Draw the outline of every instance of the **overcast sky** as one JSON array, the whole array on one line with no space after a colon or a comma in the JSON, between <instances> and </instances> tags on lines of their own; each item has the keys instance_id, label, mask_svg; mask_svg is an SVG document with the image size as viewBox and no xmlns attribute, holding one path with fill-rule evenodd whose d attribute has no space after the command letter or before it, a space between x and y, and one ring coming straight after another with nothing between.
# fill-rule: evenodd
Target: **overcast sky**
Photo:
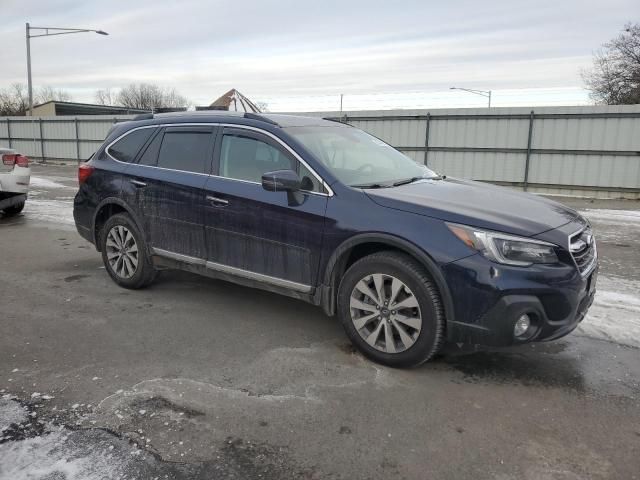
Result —
<instances>
[{"instance_id":1,"label":"overcast sky","mask_svg":"<svg viewBox=\"0 0 640 480\"><path fill-rule=\"evenodd\" d=\"M582 104L588 101L580 76L580 69L590 66L592 52L619 32L625 22L640 19L640 3L636 0L443 1L316 0L312 1L178 0L108 0L0 0L0 87L26 80L25 25L93 28L107 31L111 35L82 34L32 39L33 83L68 90L75 101L92 102L96 88L117 88L132 82L151 82L175 88L197 105L208 104L233 86L255 101L268 101L271 110L338 109L340 92L345 94L345 109L401 107L482 106L484 98L449 90L450 86L494 90L494 105Z\"/></svg>"}]
</instances>

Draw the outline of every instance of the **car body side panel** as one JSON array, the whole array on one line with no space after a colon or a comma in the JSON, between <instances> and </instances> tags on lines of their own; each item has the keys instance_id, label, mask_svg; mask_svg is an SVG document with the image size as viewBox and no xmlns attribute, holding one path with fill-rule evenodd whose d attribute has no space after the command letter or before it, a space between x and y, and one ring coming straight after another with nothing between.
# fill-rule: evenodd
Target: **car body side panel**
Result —
<instances>
[{"instance_id":1,"label":"car body side panel","mask_svg":"<svg viewBox=\"0 0 640 480\"><path fill-rule=\"evenodd\" d=\"M132 164L126 168L123 183L123 196L129 204L134 205L137 213L142 222L148 243L152 247L199 258L206 258L203 223L205 201L203 188L208 176L191 173L160 169Z\"/></svg>"},{"instance_id":2,"label":"car body side panel","mask_svg":"<svg viewBox=\"0 0 640 480\"><path fill-rule=\"evenodd\" d=\"M91 176L81 185L74 199L74 219L77 226L91 232L93 238L94 223L98 208L104 199L111 197L120 198L122 185L122 170L126 165L117 163L105 157L101 160L93 159L88 163L97 167Z\"/></svg>"},{"instance_id":3,"label":"car body side panel","mask_svg":"<svg viewBox=\"0 0 640 480\"><path fill-rule=\"evenodd\" d=\"M229 204L218 206L210 201L206 208L206 231L209 261L218 263L306 285L315 285L317 281L319 260L323 240L324 218L328 197L298 192L293 196L283 192L268 192L259 184L211 176L206 185L207 195L224 200Z\"/></svg>"}]
</instances>

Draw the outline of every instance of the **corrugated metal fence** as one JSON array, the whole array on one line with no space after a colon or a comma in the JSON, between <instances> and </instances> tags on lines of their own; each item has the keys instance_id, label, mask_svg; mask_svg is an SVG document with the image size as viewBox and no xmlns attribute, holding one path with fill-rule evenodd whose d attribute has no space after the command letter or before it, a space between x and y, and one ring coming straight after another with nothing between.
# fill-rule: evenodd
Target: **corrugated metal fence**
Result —
<instances>
[{"instance_id":1,"label":"corrugated metal fence","mask_svg":"<svg viewBox=\"0 0 640 480\"><path fill-rule=\"evenodd\" d=\"M491 182L542 193L597 197L640 198L640 105L629 106L553 107L531 109L519 108L465 109L357 112L313 112L308 115L328 117L349 123L383 139L416 160L443 174ZM80 117L10 117L0 118L0 145L8 145L34 158L79 160L87 158L104 138L112 123L133 117L84 116Z\"/></svg>"},{"instance_id":2,"label":"corrugated metal fence","mask_svg":"<svg viewBox=\"0 0 640 480\"><path fill-rule=\"evenodd\" d=\"M0 117L0 146L8 146L34 159L42 161L51 160L73 160L80 161L88 158L98 147L103 141L112 125L116 122L132 119L134 115L122 116L88 116L70 117L63 116L55 117Z\"/></svg>"},{"instance_id":3,"label":"corrugated metal fence","mask_svg":"<svg viewBox=\"0 0 640 480\"><path fill-rule=\"evenodd\" d=\"M381 138L413 158L442 174L492 182L541 193L601 197L640 198L640 105L626 106L551 107L531 109L519 108L457 109L417 111L348 112L342 115L337 112L325 112L319 115L344 121Z\"/></svg>"}]
</instances>

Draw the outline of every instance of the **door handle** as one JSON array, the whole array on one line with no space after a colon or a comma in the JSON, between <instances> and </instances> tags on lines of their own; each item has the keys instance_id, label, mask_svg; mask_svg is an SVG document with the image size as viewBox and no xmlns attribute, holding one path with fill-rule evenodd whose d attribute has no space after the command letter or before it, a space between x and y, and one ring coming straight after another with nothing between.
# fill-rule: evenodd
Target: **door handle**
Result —
<instances>
[{"instance_id":1,"label":"door handle","mask_svg":"<svg viewBox=\"0 0 640 480\"><path fill-rule=\"evenodd\" d=\"M148 185L144 182L136 180L130 180L130 183L137 187L138 188L142 188L147 186Z\"/></svg>"},{"instance_id":2,"label":"door handle","mask_svg":"<svg viewBox=\"0 0 640 480\"><path fill-rule=\"evenodd\" d=\"M206 195L206 199L211 202L216 206L225 206L229 204L229 201L224 199L212 196Z\"/></svg>"}]
</instances>

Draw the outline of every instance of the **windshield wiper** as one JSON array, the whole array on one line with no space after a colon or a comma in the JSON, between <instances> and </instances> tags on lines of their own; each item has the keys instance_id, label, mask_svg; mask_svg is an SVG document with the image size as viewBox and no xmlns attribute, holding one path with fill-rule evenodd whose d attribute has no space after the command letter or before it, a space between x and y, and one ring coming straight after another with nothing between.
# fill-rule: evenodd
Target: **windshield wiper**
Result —
<instances>
[{"instance_id":1,"label":"windshield wiper","mask_svg":"<svg viewBox=\"0 0 640 480\"><path fill-rule=\"evenodd\" d=\"M398 186L412 183L416 181L424 179L429 180L441 180L445 178L441 176L436 176L428 177L422 176L418 176L412 177L408 179L400 180L391 184L394 186Z\"/></svg>"},{"instance_id":2,"label":"windshield wiper","mask_svg":"<svg viewBox=\"0 0 640 480\"><path fill-rule=\"evenodd\" d=\"M412 183L421 179L423 179L427 177L420 176L416 176L408 179L401 180L397 181L392 184L394 186L398 186L407 184Z\"/></svg>"},{"instance_id":3,"label":"windshield wiper","mask_svg":"<svg viewBox=\"0 0 640 480\"><path fill-rule=\"evenodd\" d=\"M392 185L387 184L375 183L371 183L369 184L362 184L350 185L351 187L365 189L370 189L387 188L391 186Z\"/></svg>"}]
</instances>

